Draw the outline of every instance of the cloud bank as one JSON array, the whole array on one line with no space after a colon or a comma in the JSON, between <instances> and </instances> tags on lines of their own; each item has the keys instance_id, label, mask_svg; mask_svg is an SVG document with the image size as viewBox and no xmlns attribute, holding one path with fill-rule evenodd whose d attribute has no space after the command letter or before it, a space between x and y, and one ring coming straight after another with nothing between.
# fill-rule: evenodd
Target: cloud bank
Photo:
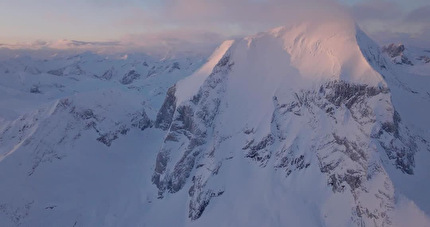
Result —
<instances>
[{"instance_id":1,"label":"cloud bank","mask_svg":"<svg viewBox=\"0 0 430 227\"><path fill-rule=\"evenodd\" d=\"M408 2L399 3L399 1L377 0L365 0L349 6L349 12L362 28L373 38L381 44L384 44L394 42L399 42L421 47L430 47L430 4L420 0L411 1L410 4L419 3L415 8L407 9Z\"/></svg>"},{"instance_id":2,"label":"cloud bank","mask_svg":"<svg viewBox=\"0 0 430 227\"><path fill-rule=\"evenodd\" d=\"M117 19L109 22L111 26L129 31L114 38L99 39L103 41L92 41L68 39L63 39L51 41L42 40L30 42L11 44L0 44L0 48L26 49L62 49L89 50L99 52L116 52L141 51L158 54L163 54L175 52L192 52L208 54L222 41L234 37L243 36L270 29L274 27L295 24L305 20L320 21L329 20L356 21L373 38L381 44L392 42L401 42L410 43L417 46L430 46L430 4L425 5L425 1L419 0L415 8L406 9L399 0L358 0L353 4L347 4L334 0L216 0L148 0L144 5L137 0L128 0L124 1L114 0L77 0L79 4L95 10L112 10L117 13L123 13Z\"/></svg>"}]
</instances>

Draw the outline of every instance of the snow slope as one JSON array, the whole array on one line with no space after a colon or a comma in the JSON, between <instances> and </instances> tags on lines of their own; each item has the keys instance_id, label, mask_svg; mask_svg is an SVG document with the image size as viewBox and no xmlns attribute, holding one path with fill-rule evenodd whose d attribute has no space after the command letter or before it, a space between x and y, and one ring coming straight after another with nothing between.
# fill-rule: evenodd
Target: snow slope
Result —
<instances>
[{"instance_id":1,"label":"snow slope","mask_svg":"<svg viewBox=\"0 0 430 227\"><path fill-rule=\"evenodd\" d=\"M15 59L0 63L0 91L5 98L0 99L0 183L8 187L0 187L0 225L5 226L406 226L430 226L430 202L427 193L430 189L428 164L430 160L429 133L430 97L429 74L415 67L427 67L425 60L413 59L413 65L399 64L390 51L382 50L355 25L348 22L328 21L322 23L309 22L290 27L282 27L241 39L224 42L206 61L202 58L155 59L145 55L128 55L126 59L108 58L90 53L44 61L29 59Z\"/></svg>"}]
</instances>

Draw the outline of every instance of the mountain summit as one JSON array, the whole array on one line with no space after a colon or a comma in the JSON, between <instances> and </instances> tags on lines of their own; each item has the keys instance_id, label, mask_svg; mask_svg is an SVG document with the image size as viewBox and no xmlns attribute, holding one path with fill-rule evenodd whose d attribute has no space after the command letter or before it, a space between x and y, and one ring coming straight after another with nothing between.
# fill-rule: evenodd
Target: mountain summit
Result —
<instances>
[{"instance_id":1,"label":"mountain summit","mask_svg":"<svg viewBox=\"0 0 430 227\"><path fill-rule=\"evenodd\" d=\"M293 225L306 226L326 225L331 226L391 226L396 215L395 188L386 169L386 165L395 166L400 174L414 174L414 157L419 147L427 147L427 142L418 141L401 119L393 104L390 90L384 77L391 76L387 63L376 45L359 28L339 23L320 24L303 24L289 28L283 27L235 41L223 50L224 54L201 85L194 89L194 95L187 100L181 97L182 89L192 89L185 84L192 84L192 76L172 89L157 117L156 126L167 131L163 146L158 154L152 181L159 188L159 197L186 189L189 193L189 218L195 220L200 218L215 219L225 208L224 201L231 201L233 216L229 216L222 225L230 225L274 226L294 220ZM302 213L319 215L312 219ZM206 208L213 203L213 207L205 214Z\"/></svg>"},{"instance_id":2,"label":"mountain summit","mask_svg":"<svg viewBox=\"0 0 430 227\"><path fill-rule=\"evenodd\" d=\"M6 154L0 162L0 177L9 187L0 189L0 215L6 224L30 226L34 225L109 226L404 226L412 223L416 226L429 226L430 202L426 192L430 191L428 164L430 157L430 123L424 116L430 113L430 89L422 84L430 80L430 74L424 77L407 68L418 66L397 64L357 26L351 23L331 21L326 23L303 23L295 26L281 27L241 39L225 41L203 64L196 68L189 59L153 62L157 67L135 60L120 68L124 77L115 77L116 67L109 67L109 76L93 76L91 87L67 96L61 95L38 109L7 122L0 130L1 154ZM64 79L72 77L75 71L59 76L42 70L38 75L44 78L60 78L68 89ZM88 77L84 75L75 79L73 85L78 89ZM82 69L81 62L74 62L72 67ZM141 76L142 69L153 72Z\"/></svg>"}]
</instances>

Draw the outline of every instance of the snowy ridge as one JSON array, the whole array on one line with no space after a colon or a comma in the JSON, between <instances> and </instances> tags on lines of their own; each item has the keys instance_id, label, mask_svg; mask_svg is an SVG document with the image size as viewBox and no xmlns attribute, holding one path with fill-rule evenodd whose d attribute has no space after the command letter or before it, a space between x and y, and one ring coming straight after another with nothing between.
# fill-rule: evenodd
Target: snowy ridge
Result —
<instances>
[{"instance_id":1,"label":"snowy ridge","mask_svg":"<svg viewBox=\"0 0 430 227\"><path fill-rule=\"evenodd\" d=\"M176 84L177 88L177 91L175 95L178 99L178 103L188 100L197 92L200 87L210 74L215 66L225 54L235 41L233 40L228 40L221 44L214 52L209 58L207 62L203 66L190 76L180 81Z\"/></svg>"},{"instance_id":2,"label":"snowy ridge","mask_svg":"<svg viewBox=\"0 0 430 227\"><path fill-rule=\"evenodd\" d=\"M0 137L0 141L2 142L2 150L0 150L0 161L18 149L31 138L36 131L39 126L38 123L40 120L44 120L50 116L54 111L58 101L56 101L50 108L48 107L42 108L32 113L29 113L20 117L20 118L14 121L9 124L5 124L0 130L3 134L8 133L11 135L5 138L5 136Z\"/></svg>"}]
</instances>

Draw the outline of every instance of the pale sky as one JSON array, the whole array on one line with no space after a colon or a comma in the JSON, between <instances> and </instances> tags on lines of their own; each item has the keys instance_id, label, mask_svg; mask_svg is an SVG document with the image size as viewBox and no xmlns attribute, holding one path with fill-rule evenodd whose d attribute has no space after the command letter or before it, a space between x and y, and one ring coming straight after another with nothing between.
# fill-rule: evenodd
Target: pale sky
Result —
<instances>
[{"instance_id":1,"label":"pale sky","mask_svg":"<svg viewBox=\"0 0 430 227\"><path fill-rule=\"evenodd\" d=\"M354 18L357 22L369 35L380 43L389 42L410 42L416 45L430 47L430 0L424 0L282 0L0 0L0 44L15 45L44 45L59 46L67 40L85 41L87 45L95 45L106 46L122 43L153 45L174 45L191 46L195 44L203 46L217 43L226 38L250 34L282 25L293 18L311 16L316 19L315 15L320 11L334 15L346 13Z\"/></svg>"}]
</instances>

